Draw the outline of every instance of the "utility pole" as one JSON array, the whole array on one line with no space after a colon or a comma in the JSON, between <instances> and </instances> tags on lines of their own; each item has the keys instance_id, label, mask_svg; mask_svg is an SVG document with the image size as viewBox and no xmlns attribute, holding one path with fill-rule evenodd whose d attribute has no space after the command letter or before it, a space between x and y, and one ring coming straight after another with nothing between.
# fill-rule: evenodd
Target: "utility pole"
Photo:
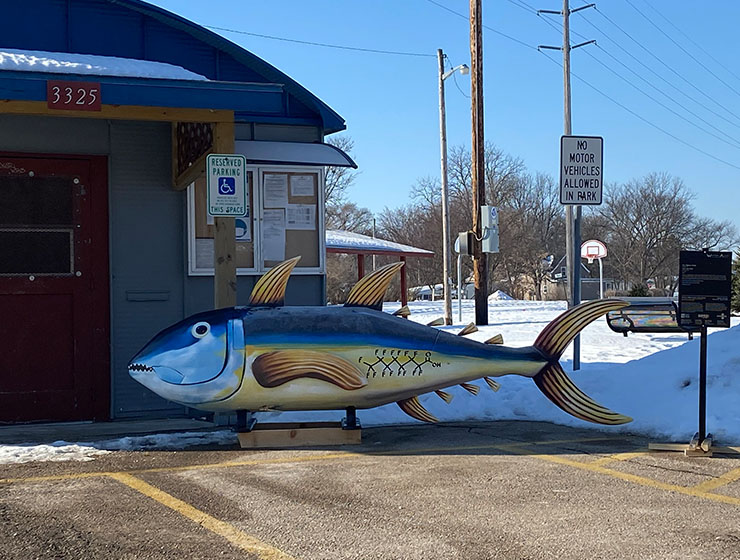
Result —
<instances>
[{"instance_id":1,"label":"utility pole","mask_svg":"<svg viewBox=\"0 0 740 560\"><path fill-rule=\"evenodd\" d=\"M480 211L482 206L486 204L485 193L484 119L483 102L483 60L482 37L482 0L470 0L470 38L471 60L471 102L472 124L472 199L473 230L475 239L473 260L475 295L475 324L488 326L487 285L487 255L481 251L482 232Z\"/></svg>"},{"instance_id":2,"label":"utility pole","mask_svg":"<svg viewBox=\"0 0 740 560\"><path fill-rule=\"evenodd\" d=\"M444 74L444 52L438 48L439 102L440 140L441 166L441 194L443 249L443 282L444 316L445 325L452 325L452 313L449 280L449 270L451 259L451 254L449 234L450 224L449 213L448 196L447 149L445 99Z\"/></svg>"},{"instance_id":3,"label":"utility pole","mask_svg":"<svg viewBox=\"0 0 740 560\"><path fill-rule=\"evenodd\" d=\"M458 71L465 75L469 73L469 67L465 64L458 65L445 73L445 56L442 49L438 49L438 71L440 138L441 184L441 197L443 248L443 286L444 308L444 320L446 325L452 325L452 313L450 287L450 273L451 261L449 204L448 185L447 158L446 112L445 103L445 80Z\"/></svg>"},{"instance_id":4,"label":"utility pole","mask_svg":"<svg viewBox=\"0 0 740 560\"><path fill-rule=\"evenodd\" d=\"M580 248L581 244L581 206L566 205L566 252L567 284L566 291L569 308L578 305L581 300ZM538 14L542 13L562 15L563 19L563 47L555 47L540 45L538 49L543 49L561 50L563 54L564 110L564 136L572 136L571 119L571 104L570 53L572 49L578 48L595 42L595 40L587 41L570 47L569 15L578 11L595 6L595 4L588 4L570 11L569 0L563 0L563 8L561 12L548 10L538 10ZM573 370L580 370L580 335L576 335L573 342Z\"/></svg>"}]
</instances>

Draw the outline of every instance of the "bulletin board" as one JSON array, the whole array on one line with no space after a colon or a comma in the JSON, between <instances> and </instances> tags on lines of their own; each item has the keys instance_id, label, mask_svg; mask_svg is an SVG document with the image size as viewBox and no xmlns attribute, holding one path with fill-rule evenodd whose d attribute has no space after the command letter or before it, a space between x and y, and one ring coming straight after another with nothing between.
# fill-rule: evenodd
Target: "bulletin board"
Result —
<instances>
[{"instance_id":1,"label":"bulletin board","mask_svg":"<svg viewBox=\"0 0 740 560\"><path fill-rule=\"evenodd\" d=\"M289 258L302 256L296 268L317 268L321 266L321 249L323 245L319 236L321 229L320 218L321 170L303 170L261 169L260 174L261 225L259 233L263 268L270 268Z\"/></svg>"},{"instance_id":2,"label":"bulletin board","mask_svg":"<svg viewBox=\"0 0 740 560\"><path fill-rule=\"evenodd\" d=\"M215 233L213 218L207 215L207 188L205 176L195 180L193 198L195 229L195 252L195 270L213 270L214 262L214 256L213 241ZM248 169L247 179L248 216L236 218L236 267L242 269L255 269L255 248L254 195L254 171Z\"/></svg>"}]
</instances>

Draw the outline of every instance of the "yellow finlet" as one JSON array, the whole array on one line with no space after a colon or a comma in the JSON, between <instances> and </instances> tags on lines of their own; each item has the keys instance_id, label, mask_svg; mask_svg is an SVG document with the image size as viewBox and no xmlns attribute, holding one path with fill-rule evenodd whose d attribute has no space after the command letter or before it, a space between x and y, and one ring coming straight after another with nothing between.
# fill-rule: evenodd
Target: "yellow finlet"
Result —
<instances>
[{"instance_id":1,"label":"yellow finlet","mask_svg":"<svg viewBox=\"0 0 740 560\"><path fill-rule=\"evenodd\" d=\"M488 377L484 377L484 379L488 386L495 392L496 392L500 389L501 385L499 383Z\"/></svg>"},{"instance_id":2,"label":"yellow finlet","mask_svg":"<svg viewBox=\"0 0 740 560\"><path fill-rule=\"evenodd\" d=\"M257 357L252 365L252 371L255 379L261 386L270 388L275 387L299 378L313 378L331 383L345 390L354 390L359 389L367 385L367 379L355 366L344 359L329 353L310 350L283 350L268 352Z\"/></svg>"},{"instance_id":3,"label":"yellow finlet","mask_svg":"<svg viewBox=\"0 0 740 560\"><path fill-rule=\"evenodd\" d=\"M404 306L397 310L392 314L395 316L399 316L405 318L409 317L411 313L411 312L408 306L404 304Z\"/></svg>"},{"instance_id":4,"label":"yellow finlet","mask_svg":"<svg viewBox=\"0 0 740 560\"><path fill-rule=\"evenodd\" d=\"M477 332L478 330L477 326L473 323L471 322L459 332L456 334L459 336L465 336L472 333Z\"/></svg>"},{"instance_id":5,"label":"yellow finlet","mask_svg":"<svg viewBox=\"0 0 740 560\"><path fill-rule=\"evenodd\" d=\"M448 404L450 404L453 398L453 395L444 391L440 390L436 390L435 393L443 400Z\"/></svg>"},{"instance_id":6,"label":"yellow finlet","mask_svg":"<svg viewBox=\"0 0 740 560\"><path fill-rule=\"evenodd\" d=\"M438 419L426 410L421 404L416 396L396 402L398 406L408 415L420 421L434 423L438 422Z\"/></svg>"},{"instance_id":7,"label":"yellow finlet","mask_svg":"<svg viewBox=\"0 0 740 560\"><path fill-rule=\"evenodd\" d=\"M381 311L385 293L394 275L400 268L404 266L405 262L397 262L385 266L374 271L360 280L354 285L349 294L345 306L348 307L367 307Z\"/></svg>"},{"instance_id":8,"label":"yellow finlet","mask_svg":"<svg viewBox=\"0 0 740 560\"><path fill-rule=\"evenodd\" d=\"M426 323L426 326L439 326L444 325L445 321L443 317L439 317L430 322Z\"/></svg>"},{"instance_id":9,"label":"yellow finlet","mask_svg":"<svg viewBox=\"0 0 740 560\"><path fill-rule=\"evenodd\" d=\"M504 340L502 335L501 334L497 334L485 341L485 344L494 344L499 345L504 344Z\"/></svg>"},{"instance_id":10,"label":"yellow finlet","mask_svg":"<svg viewBox=\"0 0 740 560\"><path fill-rule=\"evenodd\" d=\"M249 304L254 306L263 305L280 306L284 303L286 287L291 273L301 257L298 256L285 261L274 267L265 274L260 279L255 285L250 296Z\"/></svg>"},{"instance_id":11,"label":"yellow finlet","mask_svg":"<svg viewBox=\"0 0 740 560\"><path fill-rule=\"evenodd\" d=\"M461 383L460 386L473 395L478 395L480 390L480 389L481 388L476 385L468 383Z\"/></svg>"}]
</instances>

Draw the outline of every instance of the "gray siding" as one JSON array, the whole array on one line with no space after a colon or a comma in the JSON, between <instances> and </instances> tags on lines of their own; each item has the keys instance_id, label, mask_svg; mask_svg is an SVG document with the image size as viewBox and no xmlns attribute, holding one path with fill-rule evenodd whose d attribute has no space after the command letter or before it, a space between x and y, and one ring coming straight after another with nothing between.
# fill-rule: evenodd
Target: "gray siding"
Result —
<instances>
[{"instance_id":1,"label":"gray siding","mask_svg":"<svg viewBox=\"0 0 740 560\"><path fill-rule=\"evenodd\" d=\"M111 126L110 191L111 289L111 347L113 417L124 417L185 412L184 408L162 399L129 377L126 366L129 360L155 333L183 317L184 229L185 192L171 189L171 129L168 123L113 122Z\"/></svg>"}]
</instances>

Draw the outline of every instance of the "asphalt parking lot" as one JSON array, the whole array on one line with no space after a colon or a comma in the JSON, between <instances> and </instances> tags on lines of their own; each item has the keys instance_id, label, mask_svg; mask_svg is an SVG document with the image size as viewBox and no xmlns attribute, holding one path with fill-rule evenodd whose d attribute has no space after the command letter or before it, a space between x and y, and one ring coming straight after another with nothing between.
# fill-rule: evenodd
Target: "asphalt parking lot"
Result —
<instances>
[{"instance_id":1,"label":"asphalt parking lot","mask_svg":"<svg viewBox=\"0 0 740 560\"><path fill-rule=\"evenodd\" d=\"M740 559L740 457L686 458L683 454L648 452L646 438L532 422L491 422L364 429L362 445L330 448L247 451L236 446L199 448L176 452L116 452L89 462L43 463L3 466L0 476L0 558L110 559L201 558L326 559L599 559Z\"/></svg>"}]
</instances>

